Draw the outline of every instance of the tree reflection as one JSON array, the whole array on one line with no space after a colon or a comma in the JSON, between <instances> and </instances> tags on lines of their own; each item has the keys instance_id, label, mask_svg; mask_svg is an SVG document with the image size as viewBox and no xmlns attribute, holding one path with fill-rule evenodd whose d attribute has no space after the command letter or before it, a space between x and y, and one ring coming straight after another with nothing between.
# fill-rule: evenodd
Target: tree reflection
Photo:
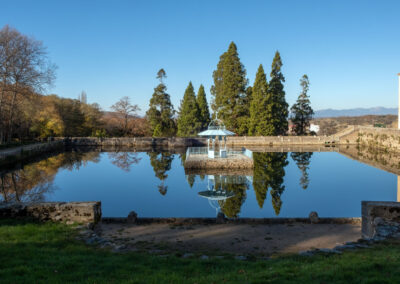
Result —
<instances>
[{"instance_id":1,"label":"tree reflection","mask_svg":"<svg viewBox=\"0 0 400 284\"><path fill-rule=\"evenodd\" d=\"M191 188L192 188L195 182L195 177L197 177L193 174L190 174L186 176L187 181L190 187Z\"/></svg>"},{"instance_id":2,"label":"tree reflection","mask_svg":"<svg viewBox=\"0 0 400 284\"><path fill-rule=\"evenodd\" d=\"M97 162L99 159L99 152L66 152L42 160L38 162L25 165L23 168L10 171L0 171L0 192L3 202L39 202L45 200L45 194L49 193L55 190L54 179L60 168L73 169L78 168L90 161Z\"/></svg>"},{"instance_id":3,"label":"tree reflection","mask_svg":"<svg viewBox=\"0 0 400 284\"><path fill-rule=\"evenodd\" d=\"M310 163L310 159L311 159L313 153L311 152L292 152L291 155L292 158L296 163L298 167L302 173L302 175L300 179L300 184L301 186L304 190L308 188L309 182L309 176L308 171Z\"/></svg>"},{"instance_id":4,"label":"tree reflection","mask_svg":"<svg viewBox=\"0 0 400 284\"><path fill-rule=\"evenodd\" d=\"M271 189L270 193L272 198L272 204L276 215L278 216L282 205L281 196L285 189L285 186L283 185L285 173L284 168L288 164L287 159L287 153L275 153L272 152L268 153L253 153L254 167L253 186L258 204L262 208L264 204L267 194L269 188Z\"/></svg>"},{"instance_id":5,"label":"tree reflection","mask_svg":"<svg viewBox=\"0 0 400 284\"><path fill-rule=\"evenodd\" d=\"M220 204L221 210L227 217L231 218L235 218L239 217L239 214L241 210L241 208L246 199L247 194L246 193L247 188L248 190L248 186L247 182L243 182L245 183L237 184L227 184L226 187L226 191L234 193L234 196L222 202L221 200Z\"/></svg>"},{"instance_id":6,"label":"tree reflection","mask_svg":"<svg viewBox=\"0 0 400 284\"><path fill-rule=\"evenodd\" d=\"M151 165L157 178L160 179L161 183L158 187L159 188L159 192L164 196L167 192L168 187L165 184L165 179L169 176L165 173L171 169L171 165L174 158L173 154L166 152L156 153L158 152L149 152L148 154L150 158Z\"/></svg>"},{"instance_id":7,"label":"tree reflection","mask_svg":"<svg viewBox=\"0 0 400 284\"><path fill-rule=\"evenodd\" d=\"M138 164L141 159L142 158L139 158L137 153L131 152L110 152L109 151L108 156L111 160L112 164L116 166L122 170L126 172L129 172L133 164Z\"/></svg>"}]
</instances>

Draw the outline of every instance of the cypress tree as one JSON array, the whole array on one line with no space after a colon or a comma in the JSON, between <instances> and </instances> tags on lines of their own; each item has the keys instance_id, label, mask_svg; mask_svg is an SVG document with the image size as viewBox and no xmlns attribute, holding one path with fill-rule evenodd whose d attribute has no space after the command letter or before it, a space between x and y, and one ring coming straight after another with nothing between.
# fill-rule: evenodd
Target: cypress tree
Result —
<instances>
[{"instance_id":1,"label":"cypress tree","mask_svg":"<svg viewBox=\"0 0 400 284\"><path fill-rule=\"evenodd\" d=\"M200 85L197 95L197 99L196 97L198 108L199 106L201 125L201 130L206 130L210 122L210 114L205 92L204 87L203 85Z\"/></svg>"},{"instance_id":2,"label":"cypress tree","mask_svg":"<svg viewBox=\"0 0 400 284\"><path fill-rule=\"evenodd\" d=\"M309 84L308 75L304 75L300 80L300 84L302 88L302 91L299 96L295 104L291 108L291 119L294 124L294 130L297 135L305 135L310 124L310 120L312 119L314 112L310 104L309 95L308 97Z\"/></svg>"},{"instance_id":3,"label":"cypress tree","mask_svg":"<svg viewBox=\"0 0 400 284\"><path fill-rule=\"evenodd\" d=\"M261 136L270 135L274 135L274 128L271 124L271 96L268 91L268 84L264 70L262 65L260 63L252 90L250 109L249 130L249 135Z\"/></svg>"},{"instance_id":4,"label":"cypress tree","mask_svg":"<svg viewBox=\"0 0 400 284\"><path fill-rule=\"evenodd\" d=\"M194 136L198 133L201 128L202 124L201 119L201 114L199 108L197 104L196 98L193 86L190 81L189 84L184 94L179 111L179 116L177 122L178 132L177 130L177 135L183 137L187 137Z\"/></svg>"},{"instance_id":5,"label":"cypress tree","mask_svg":"<svg viewBox=\"0 0 400 284\"><path fill-rule=\"evenodd\" d=\"M275 54L272 64L271 74L271 79L269 83L269 93L271 97L271 102L269 107L271 111L271 120L268 122L272 125L270 127L274 129L270 135L285 135L288 129L288 105L285 99L285 93L283 83L286 80L281 72L282 63L280 55L278 51Z\"/></svg>"},{"instance_id":6,"label":"cypress tree","mask_svg":"<svg viewBox=\"0 0 400 284\"><path fill-rule=\"evenodd\" d=\"M235 43L231 42L227 51L220 56L220 60L215 71L213 73L214 84L211 88L211 92L213 96L212 108L214 112L218 112L218 116L224 123L227 128L239 134L239 135L247 133L247 125L249 114L249 101L247 97L246 88L248 81L246 78L246 71L243 65L240 61Z\"/></svg>"},{"instance_id":7,"label":"cypress tree","mask_svg":"<svg viewBox=\"0 0 400 284\"><path fill-rule=\"evenodd\" d=\"M157 74L157 77L160 81L159 85L155 88L149 105L149 109L146 113L148 119L151 127L153 137L167 136L171 136L175 135L176 131L176 127L173 118L175 112L172 103L171 103L169 94L165 93L167 89L162 79L166 78L166 74L164 70L160 69Z\"/></svg>"}]
</instances>

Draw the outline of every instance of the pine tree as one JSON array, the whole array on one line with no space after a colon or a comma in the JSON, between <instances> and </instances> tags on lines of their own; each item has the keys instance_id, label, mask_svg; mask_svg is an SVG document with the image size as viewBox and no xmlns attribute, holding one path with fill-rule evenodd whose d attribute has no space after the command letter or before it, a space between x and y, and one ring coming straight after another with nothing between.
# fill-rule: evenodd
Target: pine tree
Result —
<instances>
[{"instance_id":1,"label":"pine tree","mask_svg":"<svg viewBox=\"0 0 400 284\"><path fill-rule=\"evenodd\" d=\"M199 108L201 121L201 130L206 130L210 122L210 114L208 104L206 97L206 94L203 85L200 85L197 95L196 100L197 100L197 104Z\"/></svg>"},{"instance_id":2,"label":"pine tree","mask_svg":"<svg viewBox=\"0 0 400 284\"><path fill-rule=\"evenodd\" d=\"M176 127L173 118L175 112L171 103L169 94L166 93L166 87L164 83L163 84L163 79L166 78L166 74L164 70L160 69L157 74L157 78L160 80L160 84L155 88L149 105L149 109L146 113L148 119L151 127L153 137L167 136L171 136L175 135L176 131Z\"/></svg>"},{"instance_id":3,"label":"pine tree","mask_svg":"<svg viewBox=\"0 0 400 284\"><path fill-rule=\"evenodd\" d=\"M179 111L179 116L177 122L177 129L178 127L177 135L183 137L188 137L197 135L197 134L201 128L202 124L201 119L201 114L197 103L195 94L193 86L190 81L189 84L185 91L184 96L181 102L181 105Z\"/></svg>"},{"instance_id":4,"label":"pine tree","mask_svg":"<svg viewBox=\"0 0 400 284\"><path fill-rule=\"evenodd\" d=\"M274 129L270 135L286 135L288 128L288 105L285 99L285 93L283 83L286 80L281 72L282 63L280 55L278 51L277 51L273 60L272 65L271 75L271 79L269 83L269 93L271 97L271 102L269 108L271 111L271 120L268 122L272 125L270 127Z\"/></svg>"},{"instance_id":5,"label":"pine tree","mask_svg":"<svg viewBox=\"0 0 400 284\"><path fill-rule=\"evenodd\" d=\"M259 136L274 135L274 128L271 124L271 96L268 91L268 84L264 70L260 63L256 76L254 84L252 89L250 109L249 130L249 135Z\"/></svg>"},{"instance_id":6,"label":"pine tree","mask_svg":"<svg viewBox=\"0 0 400 284\"><path fill-rule=\"evenodd\" d=\"M220 60L215 71L213 73L214 84L211 88L211 92L213 96L213 100L212 107L213 111L218 113L218 118L222 120L227 128L241 135L247 133L247 125L249 114L249 102L246 91L246 87L248 83L246 76L246 71L243 65L240 61L235 43L231 42L230 46L226 52L220 56Z\"/></svg>"},{"instance_id":7,"label":"pine tree","mask_svg":"<svg viewBox=\"0 0 400 284\"><path fill-rule=\"evenodd\" d=\"M295 104L291 108L291 119L294 124L294 130L297 135L307 135L307 129L309 126L314 112L310 104L310 100L308 95L309 85L308 75L304 75L300 80L300 84L302 88L302 91L299 96Z\"/></svg>"}]
</instances>

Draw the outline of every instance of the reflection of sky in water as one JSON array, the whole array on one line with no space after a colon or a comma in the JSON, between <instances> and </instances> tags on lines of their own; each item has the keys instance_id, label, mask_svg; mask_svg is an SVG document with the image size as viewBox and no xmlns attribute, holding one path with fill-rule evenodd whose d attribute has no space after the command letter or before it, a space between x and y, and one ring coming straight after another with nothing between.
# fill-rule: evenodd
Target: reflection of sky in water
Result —
<instances>
[{"instance_id":1,"label":"reflection of sky in water","mask_svg":"<svg viewBox=\"0 0 400 284\"><path fill-rule=\"evenodd\" d=\"M113 161L113 156L108 153L100 153L100 158L98 163L89 162L78 169L60 169L54 180L57 190L46 195L46 201L83 201L100 200L102 204L103 216L125 216L134 209L140 217L215 217L215 211L205 198L199 196L198 192L206 190L208 181L206 176L203 181L196 175L192 189L186 179L179 155L175 155L170 170L166 172L167 177L162 181L156 177L148 155L144 153L138 153L139 163L130 165L129 170L118 168ZM347 158L337 153L329 152L312 154L308 171L309 175L309 183L308 188L304 190L300 184L301 172L289 153L287 157L289 164L284 168L285 172L284 183L285 189L281 195L282 202L279 217L307 217L311 211L317 211L321 217L357 217L361 215L361 200L388 201L396 201L396 176L375 168ZM262 208L259 207L251 182L249 184L246 198L239 213L240 217L275 217L270 190L267 194ZM167 189L165 195L160 194L160 186Z\"/></svg>"}]
</instances>

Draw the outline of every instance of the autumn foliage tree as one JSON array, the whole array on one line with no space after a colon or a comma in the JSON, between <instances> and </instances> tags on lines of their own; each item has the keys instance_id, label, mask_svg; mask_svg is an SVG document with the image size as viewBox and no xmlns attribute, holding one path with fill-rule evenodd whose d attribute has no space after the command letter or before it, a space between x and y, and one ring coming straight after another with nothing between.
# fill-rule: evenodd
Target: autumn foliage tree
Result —
<instances>
[{"instance_id":1,"label":"autumn foliage tree","mask_svg":"<svg viewBox=\"0 0 400 284\"><path fill-rule=\"evenodd\" d=\"M47 55L46 49L40 41L22 34L15 29L5 25L0 31L0 128L0 143L7 141L10 143L15 134L16 124L16 115L18 115L19 103L21 103L23 97L29 96L33 93L40 93L53 84L55 77L55 65L51 63Z\"/></svg>"},{"instance_id":2,"label":"autumn foliage tree","mask_svg":"<svg viewBox=\"0 0 400 284\"><path fill-rule=\"evenodd\" d=\"M137 111L141 110L140 109L137 105L134 105L130 103L130 101L129 97L125 96L113 105L111 107L114 111L120 121L120 126L123 135L128 135L129 131L129 123L133 118L137 117Z\"/></svg>"}]
</instances>

